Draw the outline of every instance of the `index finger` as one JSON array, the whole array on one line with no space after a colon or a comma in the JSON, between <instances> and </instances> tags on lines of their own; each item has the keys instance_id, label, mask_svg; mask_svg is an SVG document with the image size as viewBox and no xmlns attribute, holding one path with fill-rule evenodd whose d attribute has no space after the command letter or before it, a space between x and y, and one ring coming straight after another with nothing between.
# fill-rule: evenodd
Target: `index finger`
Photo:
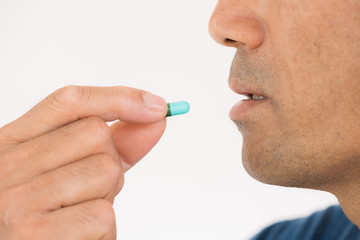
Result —
<instances>
[{"instance_id":1,"label":"index finger","mask_svg":"<svg viewBox=\"0 0 360 240\"><path fill-rule=\"evenodd\" d=\"M164 118L167 112L167 107L166 102L162 98L142 90L126 87L101 87L79 86L67 86L57 90L16 120L6 125L0 129L0 142L4 142L11 144L24 142L57 128L85 117L96 116L101 118L106 121L121 120L126 122L141 123L151 123L156 122Z\"/></svg>"}]
</instances>

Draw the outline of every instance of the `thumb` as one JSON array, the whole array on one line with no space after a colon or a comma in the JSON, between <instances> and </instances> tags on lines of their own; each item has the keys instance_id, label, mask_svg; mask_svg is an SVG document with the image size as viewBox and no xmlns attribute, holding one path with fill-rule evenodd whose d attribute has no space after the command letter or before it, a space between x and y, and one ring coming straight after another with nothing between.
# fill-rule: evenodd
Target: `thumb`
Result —
<instances>
[{"instance_id":1,"label":"thumb","mask_svg":"<svg viewBox=\"0 0 360 240\"><path fill-rule=\"evenodd\" d=\"M155 123L146 124L119 122L114 123L110 128L112 132L114 141L117 149L121 157L121 161L124 171L127 171L146 155L156 144L164 133L166 126L166 119L164 119Z\"/></svg>"}]
</instances>

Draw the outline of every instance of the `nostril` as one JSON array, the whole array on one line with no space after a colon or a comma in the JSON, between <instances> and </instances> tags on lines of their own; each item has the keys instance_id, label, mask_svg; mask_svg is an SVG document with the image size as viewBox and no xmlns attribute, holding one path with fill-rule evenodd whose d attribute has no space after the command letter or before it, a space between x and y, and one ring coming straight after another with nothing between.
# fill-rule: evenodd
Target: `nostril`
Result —
<instances>
[{"instance_id":1,"label":"nostril","mask_svg":"<svg viewBox=\"0 0 360 240\"><path fill-rule=\"evenodd\" d=\"M223 43L223 45L231 47L238 47L246 45L245 43L238 41L228 38L226 38Z\"/></svg>"},{"instance_id":2,"label":"nostril","mask_svg":"<svg viewBox=\"0 0 360 240\"><path fill-rule=\"evenodd\" d=\"M223 43L224 46L233 47L235 47L236 43L236 41L232 39L228 38L225 38L224 42Z\"/></svg>"},{"instance_id":3,"label":"nostril","mask_svg":"<svg viewBox=\"0 0 360 240\"><path fill-rule=\"evenodd\" d=\"M233 43L237 41L227 38L225 40L226 43Z\"/></svg>"}]
</instances>

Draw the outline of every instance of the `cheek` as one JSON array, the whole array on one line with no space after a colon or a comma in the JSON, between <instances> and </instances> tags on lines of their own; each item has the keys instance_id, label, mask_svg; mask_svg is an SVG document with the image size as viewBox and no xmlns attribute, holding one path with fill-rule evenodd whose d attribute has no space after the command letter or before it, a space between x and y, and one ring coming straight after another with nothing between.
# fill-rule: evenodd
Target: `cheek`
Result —
<instances>
[{"instance_id":1,"label":"cheek","mask_svg":"<svg viewBox=\"0 0 360 240\"><path fill-rule=\"evenodd\" d=\"M360 119L360 71L358 66L360 56L358 44L360 37L350 33L351 29L360 29L360 19L350 20L359 14L348 16L350 9L340 11L345 15L339 16L337 5L346 5L342 1L324 0L315 1L305 0L298 6L299 1L289 0L278 6L278 10L271 11L274 15L268 17L267 39L260 50L271 59L272 67L279 77L274 82L278 94L274 95L272 111L264 115L263 119L255 119L252 123L247 123L248 131L243 133L244 137L243 157L244 165L248 172L256 178L265 181L275 181L273 177L277 176L279 182L286 181L286 171L298 172L299 179L294 179L293 183L301 182L301 177L307 175L314 178L321 175L326 176L328 171L332 171L348 165L355 156L359 157Z\"/></svg>"},{"instance_id":2,"label":"cheek","mask_svg":"<svg viewBox=\"0 0 360 240\"><path fill-rule=\"evenodd\" d=\"M320 132L344 120L344 116L351 116L359 119L359 107L355 106L354 102L360 102L360 71L358 65L360 58L360 51L358 45L360 38L359 33L353 31L360 28L359 10L347 9L338 10L350 4L346 4L342 2L325 0L313 1L303 1L299 6L298 1L289 0L278 6L278 11L273 11L274 15L269 17L267 55L271 55L278 71L281 76L280 86L281 94L278 98L282 105L278 107L278 116L283 116L280 120L282 126L288 126L301 132ZM349 9L357 6L348 6Z\"/></svg>"}]
</instances>

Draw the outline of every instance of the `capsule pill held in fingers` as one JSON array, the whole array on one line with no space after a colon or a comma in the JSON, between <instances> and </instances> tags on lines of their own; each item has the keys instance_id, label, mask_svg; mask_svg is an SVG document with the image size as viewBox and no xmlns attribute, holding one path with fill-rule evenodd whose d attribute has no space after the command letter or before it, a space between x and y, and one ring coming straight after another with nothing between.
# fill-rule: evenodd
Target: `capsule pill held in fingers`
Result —
<instances>
[{"instance_id":1,"label":"capsule pill held in fingers","mask_svg":"<svg viewBox=\"0 0 360 240\"><path fill-rule=\"evenodd\" d=\"M168 111L166 117L178 115L187 113L189 111L190 107L189 103L185 101L179 101L181 102L168 103Z\"/></svg>"}]
</instances>

